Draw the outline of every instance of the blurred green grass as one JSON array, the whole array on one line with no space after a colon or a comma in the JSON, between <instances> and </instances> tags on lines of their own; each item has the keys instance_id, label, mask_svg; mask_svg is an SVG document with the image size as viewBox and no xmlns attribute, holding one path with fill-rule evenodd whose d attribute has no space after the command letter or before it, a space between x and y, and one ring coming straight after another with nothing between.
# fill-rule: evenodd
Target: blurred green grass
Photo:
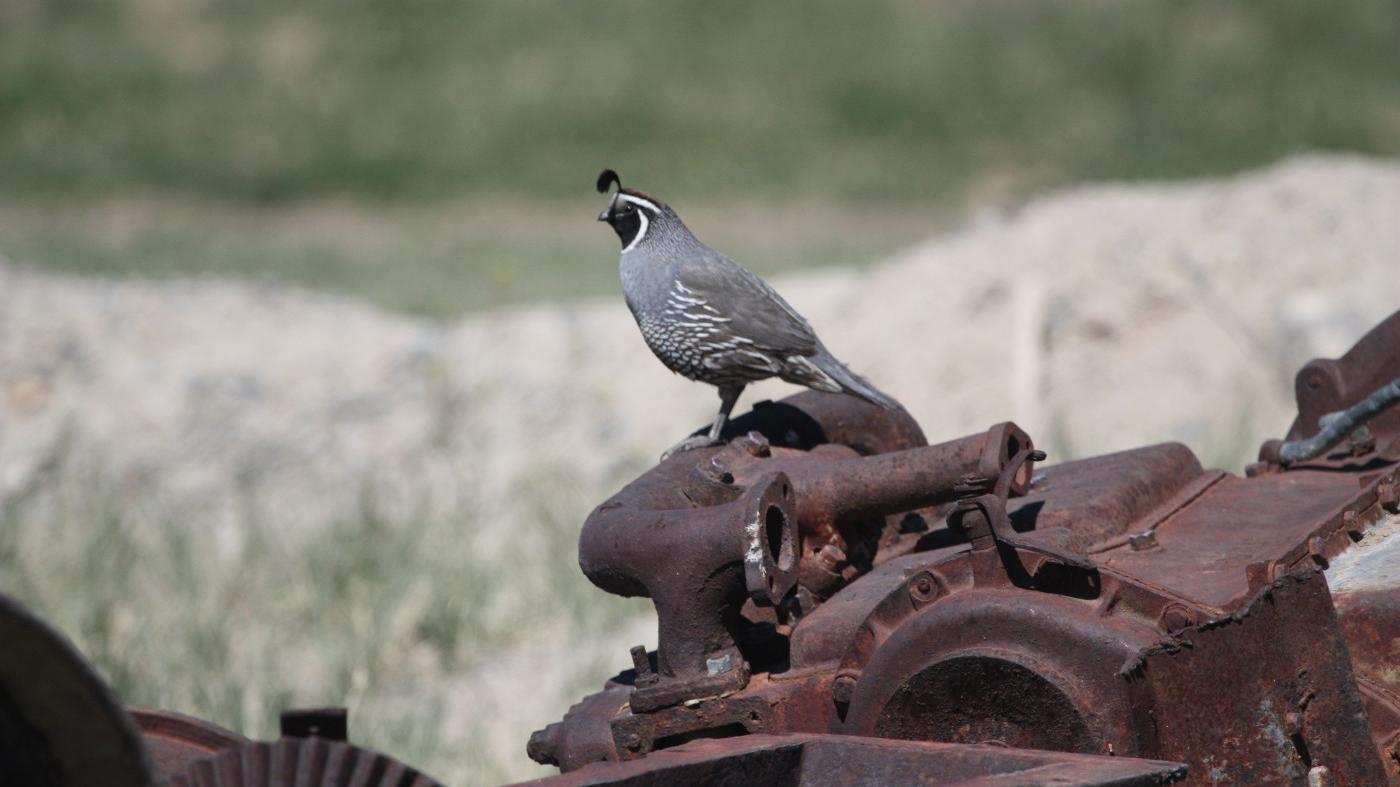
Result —
<instances>
[{"instance_id":1,"label":"blurred green grass","mask_svg":"<svg viewBox=\"0 0 1400 787\"><path fill-rule=\"evenodd\" d=\"M18 261L76 274L165 276L204 275L241 278L334 290L363 297L388 308L441 319L505 304L610 293L617 291L617 241L612 232L595 220L599 204L463 199L428 204L392 203L374 206L343 200L248 206L150 195L94 201L0 200L0 252ZM863 210L812 205L802 209L730 201L738 216L703 206L686 214L690 225L712 243L766 275L800 266L847 265L877 260L927 235L932 221L923 212ZM854 222L859 230L846 232L847 222Z\"/></svg>"},{"instance_id":2,"label":"blurred green grass","mask_svg":"<svg viewBox=\"0 0 1400 787\"><path fill-rule=\"evenodd\" d=\"M387 513L376 500L371 479L365 479L360 510L312 531L278 526L252 502L227 531L196 528L172 513L128 504L128 489L89 456L60 443L26 491L0 501L0 587L68 636L127 703L178 710L264 740L277 737L276 715L283 709L341 704L350 708L351 741L393 756L452 784L495 784L548 774L523 755L529 728L498 730L501 720L480 712L474 699L487 689L527 696L544 724L618 668L620 648L607 649L622 627L650 610L648 602L598 593L576 567L577 524L587 507L576 477L562 467L538 467L530 482L556 492L536 497L535 518L503 540L470 509L435 514ZM520 681L510 670L485 671L491 664L569 642L570 659L549 659L554 681L541 678L533 685L478 686L485 679Z\"/></svg>"},{"instance_id":3,"label":"blurred green grass","mask_svg":"<svg viewBox=\"0 0 1400 787\"><path fill-rule=\"evenodd\" d=\"M0 209L0 249L34 264L78 271L246 274L363 294L389 306L438 316L503 302L612 290L611 241L590 221L597 208L591 177L606 164L682 209L715 216L706 237L758 269L872 260L975 204L1012 201L1066 183L1104 179L1169 178L1243 170L1304 149L1400 154L1400 7L1393 0L1220 2L1044 0L680 4L611 0L590 3L358 2L15 0L0 6L0 200L31 210ZM396 228L382 247L316 243L317 230L260 233L272 213L329 200ZM848 217L844 221L795 223L785 242L754 246L726 225L738 209L762 219L777 206ZM160 226L141 225L115 245L93 228L115 198L169 212ZM497 205L514 206L497 228L462 221L463 211L498 215ZM868 217L892 216L899 231L870 229Z\"/></svg>"}]
</instances>

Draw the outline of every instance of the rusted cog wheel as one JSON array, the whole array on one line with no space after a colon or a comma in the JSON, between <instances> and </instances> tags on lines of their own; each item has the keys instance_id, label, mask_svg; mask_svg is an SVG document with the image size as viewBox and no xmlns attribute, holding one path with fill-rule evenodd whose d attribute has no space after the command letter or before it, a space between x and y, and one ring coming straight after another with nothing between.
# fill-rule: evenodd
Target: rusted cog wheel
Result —
<instances>
[{"instance_id":1,"label":"rusted cog wheel","mask_svg":"<svg viewBox=\"0 0 1400 787\"><path fill-rule=\"evenodd\" d=\"M170 777L168 787L270 787L274 785L317 785L321 787L442 787L441 783L388 756L341 742L316 737L304 738L284 737L275 742L253 742L194 762L184 775Z\"/></svg>"},{"instance_id":2,"label":"rusted cog wheel","mask_svg":"<svg viewBox=\"0 0 1400 787\"><path fill-rule=\"evenodd\" d=\"M14 600L0 594L0 722L0 785L7 787L61 787L91 785L118 787L144 787L154 782L154 772L138 732L111 690L67 639Z\"/></svg>"}]
</instances>

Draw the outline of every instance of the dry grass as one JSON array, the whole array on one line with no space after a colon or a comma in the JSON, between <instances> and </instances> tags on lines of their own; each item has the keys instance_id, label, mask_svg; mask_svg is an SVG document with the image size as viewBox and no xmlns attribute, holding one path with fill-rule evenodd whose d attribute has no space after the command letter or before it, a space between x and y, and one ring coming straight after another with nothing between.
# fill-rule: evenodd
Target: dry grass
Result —
<instances>
[{"instance_id":1,"label":"dry grass","mask_svg":"<svg viewBox=\"0 0 1400 787\"><path fill-rule=\"evenodd\" d=\"M452 784L492 784L543 773L523 755L527 732L558 714L620 662L619 635L644 636L646 603L610 597L588 586L573 558L576 528L588 505L563 477L531 479L556 493L539 501L536 518L503 546L483 537L473 511L388 519L367 494L360 511L311 534L274 530L252 511L227 533L202 532L156 511L128 506L120 484L92 462L58 446L43 477L0 507L0 583L73 639L128 703L181 710L259 738L275 737L279 710L338 703L351 707L351 740L407 761ZM521 659L535 662L540 675L529 693L500 664ZM483 697L501 691L516 697L488 704ZM567 647L570 659L554 657Z\"/></svg>"}]
</instances>

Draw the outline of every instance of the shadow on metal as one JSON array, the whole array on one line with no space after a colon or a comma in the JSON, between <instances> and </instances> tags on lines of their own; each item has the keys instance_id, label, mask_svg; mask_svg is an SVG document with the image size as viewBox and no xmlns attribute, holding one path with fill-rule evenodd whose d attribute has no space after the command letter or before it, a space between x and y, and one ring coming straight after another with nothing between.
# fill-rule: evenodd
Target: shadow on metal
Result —
<instances>
[{"instance_id":1,"label":"shadow on metal","mask_svg":"<svg viewBox=\"0 0 1400 787\"><path fill-rule=\"evenodd\" d=\"M663 751L641 760L612 765L594 764L564 775L526 783L548 787L573 787L624 783L632 787L666 787L683 784L833 785L996 785L1063 784L1132 787L1169 784L1184 778L1187 768L1177 763L1120 757L1090 756L1049 751L1027 751L996 746L898 741L835 735L792 734L788 735L754 735L727 741L701 740Z\"/></svg>"}]
</instances>

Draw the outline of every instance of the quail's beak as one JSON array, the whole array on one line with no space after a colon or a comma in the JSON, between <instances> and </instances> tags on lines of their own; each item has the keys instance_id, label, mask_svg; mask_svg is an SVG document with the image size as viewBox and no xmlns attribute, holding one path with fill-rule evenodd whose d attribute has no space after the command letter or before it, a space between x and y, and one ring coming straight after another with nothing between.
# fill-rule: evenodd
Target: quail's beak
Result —
<instances>
[{"instance_id":1,"label":"quail's beak","mask_svg":"<svg viewBox=\"0 0 1400 787\"><path fill-rule=\"evenodd\" d=\"M608 205L598 216L598 221L611 224L615 216L615 209L617 205L617 196L614 194Z\"/></svg>"}]
</instances>

